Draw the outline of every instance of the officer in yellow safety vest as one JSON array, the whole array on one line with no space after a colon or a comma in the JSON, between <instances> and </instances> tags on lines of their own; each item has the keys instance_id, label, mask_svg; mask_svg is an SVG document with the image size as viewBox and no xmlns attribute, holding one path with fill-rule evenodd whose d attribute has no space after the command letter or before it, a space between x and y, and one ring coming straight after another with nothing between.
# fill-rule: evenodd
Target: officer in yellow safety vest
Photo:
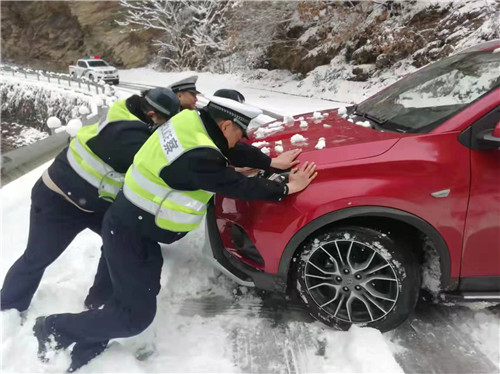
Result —
<instances>
[{"instance_id":1,"label":"officer in yellow safety vest","mask_svg":"<svg viewBox=\"0 0 500 374\"><path fill-rule=\"evenodd\" d=\"M308 186L317 174L315 164L306 162L291 174L288 184L261 178L248 178L235 171L229 164L267 169L271 167L287 169L297 164L297 152L289 152L285 155L272 159L260 152L261 156L254 160L255 148L239 142L252 119L262 112L258 109L226 98L213 98L205 108L199 111L185 110L157 129L135 156L133 164L126 173L124 187L104 218L102 234L103 240L103 252L111 274L114 294L102 309L75 314L58 314L37 318L34 329L39 345L39 353L44 356L53 335L56 349L66 348L73 344L71 370L76 370L104 350L109 339L129 337L140 333L152 322L156 313L156 297L160 289L160 276L163 260L158 242L169 243L177 241L190 231L199 226L206 211L206 205L214 193L222 193L230 197L246 200L282 201L288 195L301 191Z\"/></svg>"},{"instance_id":2,"label":"officer in yellow safety vest","mask_svg":"<svg viewBox=\"0 0 500 374\"><path fill-rule=\"evenodd\" d=\"M144 92L142 96L134 95L125 100L116 101L98 123L80 128L68 147L62 151L33 187L28 244L24 253L13 265L7 273L1 291L1 310L14 308L21 312L28 308L45 270L66 248L78 233L88 228L99 234L104 214L122 187L125 173L132 163L134 155L146 141L157 126L162 124L179 111L179 102L175 94L169 89L159 88ZM92 309L100 306L110 297L112 290L105 260L101 257L96 278L85 301L87 308Z\"/></svg>"}]
</instances>

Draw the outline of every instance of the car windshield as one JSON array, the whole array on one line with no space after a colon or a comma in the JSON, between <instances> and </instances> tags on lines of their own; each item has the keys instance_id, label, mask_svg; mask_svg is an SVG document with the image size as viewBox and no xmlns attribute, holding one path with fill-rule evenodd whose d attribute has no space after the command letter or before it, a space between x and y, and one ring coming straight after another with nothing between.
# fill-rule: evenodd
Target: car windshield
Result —
<instances>
[{"instance_id":1,"label":"car windshield","mask_svg":"<svg viewBox=\"0 0 500 374\"><path fill-rule=\"evenodd\" d=\"M90 67L97 67L110 66L103 60L96 60L92 61L87 61Z\"/></svg>"},{"instance_id":2,"label":"car windshield","mask_svg":"<svg viewBox=\"0 0 500 374\"><path fill-rule=\"evenodd\" d=\"M372 120L385 129L403 132L428 132L461 110L480 97L498 87L500 83L500 53L489 51L480 51L454 55L437 63L428 66L396 83L355 107L355 113Z\"/></svg>"}]
</instances>

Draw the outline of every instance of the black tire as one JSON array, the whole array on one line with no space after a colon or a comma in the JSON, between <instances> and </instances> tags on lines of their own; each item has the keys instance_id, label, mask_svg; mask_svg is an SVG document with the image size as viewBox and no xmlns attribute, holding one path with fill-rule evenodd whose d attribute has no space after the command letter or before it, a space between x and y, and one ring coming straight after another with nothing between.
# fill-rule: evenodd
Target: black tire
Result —
<instances>
[{"instance_id":1,"label":"black tire","mask_svg":"<svg viewBox=\"0 0 500 374\"><path fill-rule=\"evenodd\" d=\"M114 86L115 85L118 85L119 83L119 79L117 79L113 81Z\"/></svg>"},{"instance_id":2,"label":"black tire","mask_svg":"<svg viewBox=\"0 0 500 374\"><path fill-rule=\"evenodd\" d=\"M296 253L292 261L291 270L291 285L301 302L305 305L312 317L329 326L347 330L352 324L376 328L383 332L397 327L411 315L417 302L420 286L420 271L417 258L410 246L405 244L404 238L398 238L394 235L387 235L373 229L356 226L345 226L326 230L309 239Z\"/></svg>"},{"instance_id":3,"label":"black tire","mask_svg":"<svg viewBox=\"0 0 500 374\"><path fill-rule=\"evenodd\" d=\"M94 81L94 76L91 74L89 74L89 79L90 81Z\"/></svg>"}]
</instances>

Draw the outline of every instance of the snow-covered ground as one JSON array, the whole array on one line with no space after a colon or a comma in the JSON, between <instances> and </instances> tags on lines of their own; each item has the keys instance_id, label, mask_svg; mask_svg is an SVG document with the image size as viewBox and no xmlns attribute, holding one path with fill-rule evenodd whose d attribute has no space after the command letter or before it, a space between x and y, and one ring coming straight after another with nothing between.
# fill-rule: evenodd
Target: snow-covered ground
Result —
<instances>
[{"instance_id":1,"label":"snow-covered ground","mask_svg":"<svg viewBox=\"0 0 500 374\"><path fill-rule=\"evenodd\" d=\"M390 346L379 331L372 329L353 328L348 332L333 331L316 322L285 321L281 323L259 314L263 301L252 292L236 292L237 287L233 282L215 272L200 255L204 237L204 230L199 228L174 245L163 247L165 264L162 275L162 290L159 296L158 311L155 321L146 331L136 337L113 341L107 351L84 368L83 372L301 372L403 372L392 355ZM62 352L45 365L36 356L37 343L31 332L36 316L62 312L77 312L82 310L84 297L93 277L99 255L100 237L89 231L83 231L68 249L46 272L29 310L26 321L22 325L17 311L2 312L2 372L61 372L67 369L69 362L69 352ZM4 274L23 251L27 240L30 202L30 188L48 165L43 166L2 188L2 273ZM208 301L216 308L212 311L194 307ZM268 351L258 349L264 343Z\"/></svg>"},{"instance_id":2,"label":"snow-covered ground","mask_svg":"<svg viewBox=\"0 0 500 374\"><path fill-rule=\"evenodd\" d=\"M158 298L158 311L154 323L140 335L132 338L113 340L105 352L80 371L85 372L240 372L263 373L401 372L406 371L475 372L499 366L499 310L484 309L477 311L454 307L423 306L414 323L383 335L375 329L353 327L347 332L335 331L311 320L300 308L287 305L283 300L261 298L254 292L240 287L211 268L200 254L205 239L203 226L175 244L163 247L165 261L162 276L162 289ZM100 237L89 231L83 231L67 250L46 272L23 324L16 311L2 312L2 372L62 372L67 369L70 360L68 351L58 353L49 363L41 363L36 356L36 340L31 333L35 317L53 313L82 311L84 298L93 278L99 255ZM1 189L2 205L1 269L2 277L25 248L28 232L31 187L48 165L44 165ZM200 73L197 89L209 95L219 88L236 88L244 94L248 102L278 113L296 114L336 107L339 103L284 94L256 88L234 76ZM170 84L190 74L161 73L146 69L120 71L122 81L160 86ZM451 363L440 366L431 362L443 352L448 355ZM130 90L117 93L122 97L130 96ZM469 365L451 366L468 359ZM439 317L428 317L428 311L434 311ZM485 365L477 363L468 354L472 355Z\"/></svg>"},{"instance_id":3,"label":"snow-covered ground","mask_svg":"<svg viewBox=\"0 0 500 374\"><path fill-rule=\"evenodd\" d=\"M249 82L243 80L240 76L232 74L220 74L189 72L177 73L158 72L147 68L136 68L138 69L120 70L120 80L123 82L129 82L138 83L155 86L167 86L179 80L192 75L198 75L197 88L203 95L210 97L217 90L221 88L235 89L241 92L245 96L246 102L264 109L280 114L296 114L334 108L345 104L342 102L333 101L319 97L315 98L307 98L302 95L302 91L298 89L284 93L269 86L262 85L257 81Z\"/></svg>"}]
</instances>

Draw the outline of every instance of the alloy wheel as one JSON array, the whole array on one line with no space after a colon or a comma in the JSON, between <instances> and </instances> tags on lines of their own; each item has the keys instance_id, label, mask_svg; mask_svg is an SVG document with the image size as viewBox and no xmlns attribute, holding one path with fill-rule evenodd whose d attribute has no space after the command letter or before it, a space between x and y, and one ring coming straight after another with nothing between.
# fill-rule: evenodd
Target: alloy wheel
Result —
<instances>
[{"instance_id":1,"label":"alloy wheel","mask_svg":"<svg viewBox=\"0 0 500 374\"><path fill-rule=\"evenodd\" d=\"M318 307L332 317L343 322L361 324L370 323L381 319L391 312L398 299L400 287L399 281L395 270L384 254L384 249L352 239L339 239L315 244L305 261L302 274L307 292Z\"/></svg>"}]
</instances>

